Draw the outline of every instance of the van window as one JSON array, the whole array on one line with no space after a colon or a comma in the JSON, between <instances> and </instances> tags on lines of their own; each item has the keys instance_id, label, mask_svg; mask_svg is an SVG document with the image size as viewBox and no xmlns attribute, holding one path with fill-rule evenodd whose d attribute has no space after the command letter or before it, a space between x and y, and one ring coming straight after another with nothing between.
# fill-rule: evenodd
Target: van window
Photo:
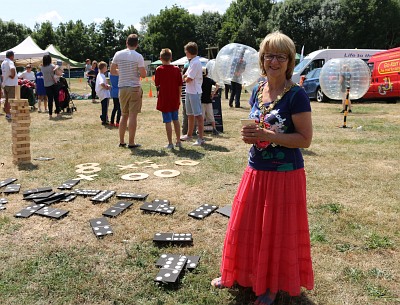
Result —
<instances>
[{"instance_id":1,"label":"van window","mask_svg":"<svg viewBox=\"0 0 400 305\"><path fill-rule=\"evenodd\" d=\"M325 60L323 59L316 59L318 60L313 60L301 73L301 75L305 75L309 72L313 70L318 68L322 68L325 62ZM303 67L305 66L304 64ZM299 70L300 72L300 69Z\"/></svg>"},{"instance_id":2,"label":"van window","mask_svg":"<svg viewBox=\"0 0 400 305\"><path fill-rule=\"evenodd\" d=\"M370 76L372 77L374 67L374 63L372 62L373 63L368 63L368 66L370 70ZM372 79L371 80L372 82Z\"/></svg>"},{"instance_id":3,"label":"van window","mask_svg":"<svg viewBox=\"0 0 400 305\"><path fill-rule=\"evenodd\" d=\"M302 71L305 66L307 66L310 61L310 59L303 59L299 64L295 66L294 71L294 72L298 72Z\"/></svg>"}]
</instances>

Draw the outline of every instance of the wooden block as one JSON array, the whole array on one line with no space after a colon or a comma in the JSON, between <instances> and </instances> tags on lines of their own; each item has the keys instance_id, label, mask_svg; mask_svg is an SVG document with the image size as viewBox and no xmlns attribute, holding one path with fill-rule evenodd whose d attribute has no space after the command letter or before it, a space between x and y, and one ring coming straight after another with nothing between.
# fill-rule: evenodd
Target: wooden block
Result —
<instances>
[{"instance_id":1,"label":"wooden block","mask_svg":"<svg viewBox=\"0 0 400 305\"><path fill-rule=\"evenodd\" d=\"M29 129L26 129L22 130L19 131L17 130L13 130L12 133L18 136L21 135L29 134L30 132L30 130Z\"/></svg>"},{"instance_id":2,"label":"wooden block","mask_svg":"<svg viewBox=\"0 0 400 305\"><path fill-rule=\"evenodd\" d=\"M17 124L13 126L12 125L12 129L18 131L22 131L29 130L29 125L28 127L24 126L18 126Z\"/></svg>"},{"instance_id":3,"label":"wooden block","mask_svg":"<svg viewBox=\"0 0 400 305\"><path fill-rule=\"evenodd\" d=\"M14 148L13 146L12 150L14 155L15 154L19 155L22 154L30 154L30 148L28 147Z\"/></svg>"},{"instance_id":4,"label":"wooden block","mask_svg":"<svg viewBox=\"0 0 400 305\"><path fill-rule=\"evenodd\" d=\"M31 159L30 155L23 155L21 156L13 157L13 161L18 161L16 162L25 161L30 161Z\"/></svg>"},{"instance_id":5,"label":"wooden block","mask_svg":"<svg viewBox=\"0 0 400 305\"><path fill-rule=\"evenodd\" d=\"M19 121L22 120L30 120L30 115L25 113L17 112L13 115L13 120Z\"/></svg>"},{"instance_id":6,"label":"wooden block","mask_svg":"<svg viewBox=\"0 0 400 305\"><path fill-rule=\"evenodd\" d=\"M16 145L24 145L28 144L29 146L30 142L30 141L23 140L21 139L16 140L18 141L13 142L13 146L15 142ZM26 147L24 146L19 146L22 147Z\"/></svg>"},{"instance_id":7,"label":"wooden block","mask_svg":"<svg viewBox=\"0 0 400 305\"><path fill-rule=\"evenodd\" d=\"M17 118L16 123L21 124L30 124L31 120L29 119L24 118L20 120L18 120Z\"/></svg>"}]
</instances>

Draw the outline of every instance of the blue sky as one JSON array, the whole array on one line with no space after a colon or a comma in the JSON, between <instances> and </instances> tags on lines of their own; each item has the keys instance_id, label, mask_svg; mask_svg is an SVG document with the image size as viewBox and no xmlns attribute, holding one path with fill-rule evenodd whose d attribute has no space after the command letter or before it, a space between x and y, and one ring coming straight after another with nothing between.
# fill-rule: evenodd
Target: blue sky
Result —
<instances>
[{"instance_id":1,"label":"blue sky","mask_svg":"<svg viewBox=\"0 0 400 305\"><path fill-rule=\"evenodd\" d=\"M57 26L60 22L64 22L82 20L84 24L89 24L93 22L100 22L107 17L119 21L126 26L134 25L138 30L141 17L151 14L158 15L161 9L168 8L175 4L186 9L191 13L196 14L201 14L203 10L215 12L224 13L229 6L232 0L177 0L173 1L165 0L162 1L158 0L131 1L127 0L96 0L92 1L82 0L69 0L65 1L45 0L41 0L31 1L23 0L18 2L10 1L2 1L0 9L0 18L4 21L12 21L23 24L33 29L35 22L41 23L47 20L52 22L53 26Z\"/></svg>"}]
</instances>

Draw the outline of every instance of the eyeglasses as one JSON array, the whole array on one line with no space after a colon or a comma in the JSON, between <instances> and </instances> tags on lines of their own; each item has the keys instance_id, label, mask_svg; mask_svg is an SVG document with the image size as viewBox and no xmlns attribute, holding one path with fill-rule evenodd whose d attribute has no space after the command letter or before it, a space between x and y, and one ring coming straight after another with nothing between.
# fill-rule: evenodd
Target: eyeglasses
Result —
<instances>
[{"instance_id":1,"label":"eyeglasses","mask_svg":"<svg viewBox=\"0 0 400 305\"><path fill-rule=\"evenodd\" d=\"M278 62L286 62L288 60L288 56L285 54L274 54L266 53L268 54L264 54L262 58L263 58L264 61L272 61L275 57Z\"/></svg>"}]
</instances>

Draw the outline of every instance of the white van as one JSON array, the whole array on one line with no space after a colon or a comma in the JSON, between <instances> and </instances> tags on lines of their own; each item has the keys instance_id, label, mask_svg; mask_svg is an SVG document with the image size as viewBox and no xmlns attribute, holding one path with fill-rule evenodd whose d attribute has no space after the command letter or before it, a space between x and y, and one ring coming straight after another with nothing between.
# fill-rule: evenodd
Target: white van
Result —
<instances>
[{"instance_id":1,"label":"white van","mask_svg":"<svg viewBox=\"0 0 400 305\"><path fill-rule=\"evenodd\" d=\"M292 78L293 82L299 83L302 75L305 75L309 72L317 68L322 68L325 63L329 60L333 58L359 58L367 62L371 57L373 55L378 52L384 51L385 50L365 49L322 49L313 52L309 54L294 68L294 72Z\"/></svg>"}]
</instances>

